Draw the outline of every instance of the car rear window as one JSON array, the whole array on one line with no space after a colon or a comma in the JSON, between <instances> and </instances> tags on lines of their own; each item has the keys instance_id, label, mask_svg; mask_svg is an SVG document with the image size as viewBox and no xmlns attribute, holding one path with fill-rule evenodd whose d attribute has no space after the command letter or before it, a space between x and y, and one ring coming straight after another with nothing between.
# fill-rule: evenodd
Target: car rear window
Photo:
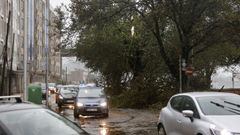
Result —
<instances>
[{"instance_id":1,"label":"car rear window","mask_svg":"<svg viewBox=\"0 0 240 135\"><path fill-rule=\"evenodd\" d=\"M80 135L84 133L81 129L65 118L45 109L29 109L27 110L22 110L6 112L0 114L0 119L1 123L3 123L13 135Z\"/></svg>"},{"instance_id":2,"label":"car rear window","mask_svg":"<svg viewBox=\"0 0 240 135\"><path fill-rule=\"evenodd\" d=\"M202 111L205 115L239 115L240 113L240 96L208 96L206 97L201 97L197 98L197 101Z\"/></svg>"}]
</instances>

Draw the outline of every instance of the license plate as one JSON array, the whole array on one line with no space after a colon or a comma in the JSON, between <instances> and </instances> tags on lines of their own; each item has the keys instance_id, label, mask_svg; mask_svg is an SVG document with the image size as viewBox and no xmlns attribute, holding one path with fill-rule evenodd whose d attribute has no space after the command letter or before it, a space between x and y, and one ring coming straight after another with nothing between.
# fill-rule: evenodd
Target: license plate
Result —
<instances>
[{"instance_id":1,"label":"license plate","mask_svg":"<svg viewBox=\"0 0 240 135\"><path fill-rule=\"evenodd\" d=\"M74 101L72 100L67 100L68 103L72 103Z\"/></svg>"},{"instance_id":2,"label":"license plate","mask_svg":"<svg viewBox=\"0 0 240 135\"><path fill-rule=\"evenodd\" d=\"M98 110L96 109L86 109L86 111L89 111L94 112Z\"/></svg>"}]
</instances>

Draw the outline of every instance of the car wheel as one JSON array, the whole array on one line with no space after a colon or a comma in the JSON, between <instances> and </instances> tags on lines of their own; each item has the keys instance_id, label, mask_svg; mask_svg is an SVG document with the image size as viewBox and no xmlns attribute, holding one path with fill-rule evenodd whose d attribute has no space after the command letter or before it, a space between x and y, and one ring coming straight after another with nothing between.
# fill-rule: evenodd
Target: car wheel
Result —
<instances>
[{"instance_id":1,"label":"car wheel","mask_svg":"<svg viewBox=\"0 0 240 135\"><path fill-rule=\"evenodd\" d=\"M74 108L74 118L79 118L79 113L77 113L77 112Z\"/></svg>"},{"instance_id":2,"label":"car wheel","mask_svg":"<svg viewBox=\"0 0 240 135\"><path fill-rule=\"evenodd\" d=\"M158 127L158 135L166 135L165 129L164 128L162 124L159 124Z\"/></svg>"}]
</instances>

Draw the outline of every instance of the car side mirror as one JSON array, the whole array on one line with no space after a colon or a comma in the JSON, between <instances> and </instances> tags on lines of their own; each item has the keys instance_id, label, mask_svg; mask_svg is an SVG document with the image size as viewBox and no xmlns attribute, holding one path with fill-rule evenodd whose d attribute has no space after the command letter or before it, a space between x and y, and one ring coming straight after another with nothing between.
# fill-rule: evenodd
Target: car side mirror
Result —
<instances>
[{"instance_id":1,"label":"car side mirror","mask_svg":"<svg viewBox=\"0 0 240 135\"><path fill-rule=\"evenodd\" d=\"M182 113L184 117L186 117L190 118L191 122L193 122L193 116L194 112L191 110L183 110Z\"/></svg>"}]
</instances>

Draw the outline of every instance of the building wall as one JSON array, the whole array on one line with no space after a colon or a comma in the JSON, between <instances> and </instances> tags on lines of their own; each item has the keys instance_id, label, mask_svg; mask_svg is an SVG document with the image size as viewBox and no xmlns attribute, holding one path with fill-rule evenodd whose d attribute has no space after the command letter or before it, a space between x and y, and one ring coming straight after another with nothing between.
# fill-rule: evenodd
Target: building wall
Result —
<instances>
[{"instance_id":1,"label":"building wall","mask_svg":"<svg viewBox=\"0 0 240 135\"><path fill-rule=\"evenodd\" d=\"M37 17L35 19L35 32L36 46L35 55L36 63L34 63L34 67L33 70L34 74L33 81L44 82L45 76L46 51L46 47L45 42L46 44L45 33L46 35L45 27L45 23L46 15L45 11L46 1L44 0L35 0L35 13ZM48 33L49 37L48 42L48 58L49 80L47 81L52 82L56 82L60 77L59 71L60 71L60 51L55 49L59 43L60 39L58 32L55 27L54 24L54 19L57 19L55 14L54 13L50 8L49 12L49 16Z\"/></svg>"},{"instance_id":2,"label":"building wall","mask_svg":"<svg viewBox=\"0 0 240 135\"><path fill-rule=\"evenodd\" d=\"M24 52L24 39L25 39L24 35L25 31L24 24L25 19L29 19L31 15L29 11L25 14L25 2L29 2L26 0L0 0L0 80L2 75L3 51L3 46L4 48L7 29L8 15L10 9L11 11L11 19L10 30L8 40L8 46L7 51L8 57L8 61L10 61L13 55L13 62L12 67L13 71L11 75L11 79L12 85L11 84L12 93L18 93L23 91L23 72ZM46 20L45 12L46 0L30 0L33 4L32 7L33 13L32 18L32 22L28 22L27 32L29 33L27 38L29 44L28 49L28 73L29 82L33 82L37 81L40 82L44 82L45 76L45 66L46 60L45 43L45 18ZM49 70L51 73L49 79L50 82L53 75L55 80L56 79L60 78L60 54L59 50L55 49L59 43L61 37L57 36L51 37L49 35L49 51L48 49L49 57ZM9 73L10 67L10 62L8 62L5 79L5 90L8 86L7 80L8 81L10 77ZM51 14L49 14L50 21L50 25L55 22L52 20L57 18L51 9ZM49 26L49 32L53 35L58 35L57 31ZM30 42L33 49L30 49Z\"/></svg>"},{"instance_id":3,"label":"building wall","mask_svg":"<svg viewBox=\"0 0 240 135\"><path fill-rule=\"evenodd\" d=\"M10 20L10 24L7 43L7 60L5 73L4 80L4 94L5 94L9 93L7 89L11 89L11 92L14 93L18 90L18 84L22 82L18 81L22 79L15 79L18 77L19 67L21 67L20 63L23 58L21 55L22 51L21 48L23 44L23 34L20 32L24 30L23 29L24 14L23 9L24 1L22 0L1 0L0 3L0 55L1 53L0 58L1 69L3 66L3 57L4 51L3 49L6 44L7 26L9 14L9 11L11 11ZM12 72L10 72L10 68L12 64ZM11 88L9 88L9 82L11 82ZM0 74L2 78L2 72L2 68Z\"/></svg>"},{"instance_id":4,"label":"building wall","mask_svg":"<svg viewBox=\"0 0 240 135\"><path fill-rule=\"evenodd\" d=\"M44 82L45 76L45 56L45 28L44 30L45 24L45 17L46 19L45 12L45 1L41 0L35 0L34 7L35 20L34 21L35 40L34 53L34 57L35 61L33 61L32 66L33 67L32 70L33 74L32 75L33 79L32 82Z\"/></svg>"},{"instance_id":5,"label":"building wall","mask_svg":"<svg viewBox=\"0 0 240 135\"><path fill-rule=\"evenodd\" d=\"M50 81L56 81L61 79L60 72L61 67L60 63L61 59L60 51L58 47L60 43L60 35L58 29L56 27L55 20L58 19L56 15L55 14L51 8L49 15L50 18L52 18L48 21L50 21L49 28L49 58L50 66L49 64Z\"/></svg>"}]
</instances>

